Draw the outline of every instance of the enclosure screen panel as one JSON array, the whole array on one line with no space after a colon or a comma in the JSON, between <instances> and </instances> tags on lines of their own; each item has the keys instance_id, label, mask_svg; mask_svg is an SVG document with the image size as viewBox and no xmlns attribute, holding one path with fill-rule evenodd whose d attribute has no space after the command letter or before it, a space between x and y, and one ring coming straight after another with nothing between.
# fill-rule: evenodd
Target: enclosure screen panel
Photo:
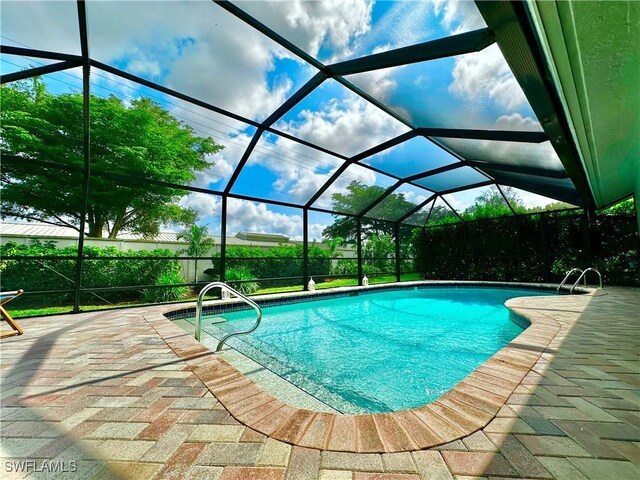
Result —
<instances>
[{"instance_id":1,"label":"enclosure screen panel","mask_svg":"<svg viewBox=\"0 0 640 480\"><path fill-rule=\"evenodd\" d=\"M347 156L353 156L408 131L409 128L380 109L333 80L327 80L318 87L293 108L279 121L273 126L278 130L320 146L336 153Z\"/></svg>"},{"instance_id":2,"label":"enclosure screen panel","mask_svg":"<svg viewBox=\"0 0 640 480\"><path fill-rule=\"evenodd\" d=\"M78 55L81 53L76 2L26 1L3 1L0 19L0 29L2 37L2 44L33 49Z\"/></svg>"},{"instance_id":3,"label":"enclosure screen panel","mask_svg":"<svg viewBox=\"0 0 640 480\"><path fill-rule=\"evenodd\" d=\"M420 179L414 180L416 184L437 192L446 191L462 187L475 185L489 180L486 176L471 167L464 166L455 169Z\"/></svg>"},{"instance_id":4,"label":"enclosure screen panel","mask_svg":"<svg viewBox=\"0 0 640 480\"><path fill-rule=\"evenodd\" d=\"M437 140L466 159L507 165L535 167L556 172L564 172L564 168L554 149L549 141L541 143L530 143L450 138L438 138Z\"/></svg>"},{"instance_id":5,"label":"enclosure screen panel","mask_svg":"<svg viewBox=\"0 0 640 480\"><path fill-rule=\"evenodd\" d=\"M394 179L377 173L356 164L349 166L336 181L332 183L319 199L314 203L314 207L330 209L339 213L358 214L364 210L385 193L387 189L395 183Z\"/></svg>"},{"instance_id":6,"label":"enclosure screen panel","mask_svg":"<svg viewBox=\"0 0 640 480\"><path fill-rule=\"evenodd\" d=\"M408 184L402 185L365 215L368 217L395 222L410 211L431 197L433 193L427 190Z\"/></svg>"},{"instance_id":7,"label":"enclosure screen panel","mask_svg":"<svg viewBox=\"0 0 640 480\"><path fill-rule=\"evenodd\" d=\"M245 195L297 204L305 204L316 192L320 186L327 182L334 170L344 162L336 157L276 135L269 133L264 133L261 137L233 187L231 192Z\"/></svg>"},{"instance_id":8,"label":"enclosure screen panel","mask_svg":"<svg viewBox=\"0 0 640 480\"><path fill-rule=\"evenodd\" d=\"M403 223L412 226L424 226L427 220L429 214L433 206L434 201L430 201L424 206L419 210L411 215L403 221Z\"/></svg>"},{"instance_id":9,"label":"enclosure screen panel","mask_svg":"<svg viewBox=\"0 0 640 480\"><path fill-rule=\"evenodd\" d=\"M427 225L438 224L456 223L460 221L460 219L450 207L442 198L443 197L438 197L435 201L432 209L430 213L428 218Z\"/></svg>"},{"instance_id":10,"label":"enclosure screen panel","mask_svg":"<svg viewBox=\"0 0 640 480\"><path fill-rule=\"evenodd\" d=\"M525 175L516 173L485 169L486 172L496 179L498 183L525 189L530 192L549 197L574 205L582 206L582 200L570 179L559 179L529 175Z\"/></svg>"},{"instance_id":11,"label":"enclosure screen panel","mask_svg":"<svg viewBox=\"0 0 640 480\"><path fill-rule=\"evenodd\" d=\"M290 54L279 45L212 2L92 2L87 5L89 39L92 58L249 119L264 120L315 73L313 68Z\"/></svg>"},{"instance_id":12,"label":"enclosure screen panel","mask_svg":"<svg viewBox=\"0 0 640 480\"><path fill-rule=\"evenodd\" d=\"M508 66L498 46L494 44L479 52L450 57L403 66L356 74L348 76L348 80L378 100L382 102L411 123L419 127L543 131L522 90Z\"/></svg>"},{"instance_id":13,"label":"enclosure screen panel","mask_svg":"<svg viewBox=\"0 0 640 480\"><path fill-rule=\"evenodd\" d=\"M512 214L511 209L498 188L494 185L470 189L442 196L456 211L464 219L472 220L478 217L486 218L503 216Z\"/></svg>"},{"instance_id":14,"label":"enclosure screen panel","mask_svg":"<svg viewBox=\"0 0 640 480\"><path fill-rule=\"evenodd\" d=\"M481 16L473 2L463 2L459 9L433 2L420 1L402 2L363 2L355 1L327 2L298 1L293 8L290 3L275 1L244 1L236 3L240 8L308 54L326 64L354 58L449 36L452 32L461 33L486 26Z\"/></svg>"},{"instance_id":15,"label":"enclosure screen panel","mask_svg":"<svg viewBox=\"0 0 640 480\"><path fill-rule=\"evenodd\" d=\"M402 177L406 177L427 172L436 168L451 164L459 161L458 159L439 146L428 140L423 137L416 137L412 139L367 158L360 162L372 166L392 175Z\"/></svg>"}]
</instances>

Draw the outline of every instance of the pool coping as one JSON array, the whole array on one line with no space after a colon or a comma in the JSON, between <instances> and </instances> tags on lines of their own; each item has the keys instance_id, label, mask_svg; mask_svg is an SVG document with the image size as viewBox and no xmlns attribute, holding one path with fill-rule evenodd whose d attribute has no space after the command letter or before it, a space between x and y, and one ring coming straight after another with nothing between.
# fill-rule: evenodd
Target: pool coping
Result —
<instances>
[{"instance_id":1,"label":"pool coping","mask_svg":"<svg viewBox=\"0 0 640 480\"><path fill-rule=\"evenodd\" d=\"M526 297L517 297L506 301L505 306L531 323L529 327L438 399L420 407L394 412L357 415L334 414L293 407L266 392L235 368L170 321L164 314L182 309L185 305L166 305L148 309L144 317L179 357L185 361L195 374L237 421L272 438L294 445L323 450L358 453L387 453L419 450L444 444L467 436L484 427L493 419L515 389L535 364L560 329L560 324L550 316L526 306ZM416 285L435 286L481 286L555 289L554 285L499 282L441 281L436 282L423 281L337 289L326 294L390 288L404 288ZM580 289L587 295L603 294L602 290ZM296 292L295 297L309 297L320 292ZM267 297L283 297L279 294Z\"/></svg>"}]
</instances>

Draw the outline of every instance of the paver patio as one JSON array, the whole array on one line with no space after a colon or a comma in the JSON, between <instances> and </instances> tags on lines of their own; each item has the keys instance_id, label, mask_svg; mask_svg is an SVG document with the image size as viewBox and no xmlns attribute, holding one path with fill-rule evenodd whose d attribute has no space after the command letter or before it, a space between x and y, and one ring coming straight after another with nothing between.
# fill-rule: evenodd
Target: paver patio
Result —
<instances>
[{"instance_id":1,"label":"paver patio","mask_svg":"<svg viewBox=\"0 0 640 480\"><path fill-rule=\"evenodd\" d=\"M293 446L264 435L238 422L215 397L201 379L210 355L203 355L195 342L181 350L171 349L172 335L179 335L165 320L147 321L159 307L91 313L24 320L25 335L1 341L2 379L1 445L2 478L107 478L318 479L387 480L482 478L638 479L640 470L640 289L608 288L603 296L530 297L519 303L519 310L526 315L542 315L557 321L561 328L520 383L510 390L507 401L485 427L458 440L426 450L396 453L348 453ZM401 431L412 437L410 426Z\"/></svg>"}]
</instances>

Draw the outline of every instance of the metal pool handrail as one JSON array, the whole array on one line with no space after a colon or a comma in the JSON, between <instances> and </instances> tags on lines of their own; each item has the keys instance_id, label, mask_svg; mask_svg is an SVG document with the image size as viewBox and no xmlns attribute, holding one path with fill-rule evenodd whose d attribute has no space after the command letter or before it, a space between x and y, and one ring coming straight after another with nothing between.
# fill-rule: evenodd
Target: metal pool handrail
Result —
<instances>
[{"instance_id":1,"label":"metal pool handrail","mask_svg":"<svg viewBox=\"0 0 640 480\"><path fill-rule=\"evenodd\" d=\"M222 337L217 346L215 351L220 352L224 344L229 338L233 336L251 333L259 326L262 316L261 308L255 302L233 288L222 282L211 282L202 289L198 296L196 308L195 327L195 339L200 341L202 324L201 326L202 306L205 294L213 288L219 287L222 290L226 289L255 309L257 314L256 323L248 330L229 333Z\"/></svg>"},{"instance_id":2,"label":"metal pool handrail","mask_svg":"<svg viewBox=\"0 0 640 480\"><path fill-rule=\"evenodd\" d=\"M581 275L584 271L582 269L578 268L572 268L571 270L567 271L566 275L562 281L557 288L557 293L559 293L562 287L567 282L571 275L575 272L580 272ZM585 277L584 281L585 287L586 285L586 279Z\"/></svg>"},{"instance_id":3,"label":"metal pool handrail","mask_svg":"<svg viewBox=\"0 0 640 480\"><path fill-rule=\"evenodd\" d=\"M586 269L585 269L578 279L571 288L570 290L570 294L574 292L573 291L580 281L584 277L585 286L586 284L586 275L589 271L593 271L598 275L599 279L599 288L601 289L603 288L602 277L600 273L596 268L590 267Z\"/></svg>"}]
</instances>

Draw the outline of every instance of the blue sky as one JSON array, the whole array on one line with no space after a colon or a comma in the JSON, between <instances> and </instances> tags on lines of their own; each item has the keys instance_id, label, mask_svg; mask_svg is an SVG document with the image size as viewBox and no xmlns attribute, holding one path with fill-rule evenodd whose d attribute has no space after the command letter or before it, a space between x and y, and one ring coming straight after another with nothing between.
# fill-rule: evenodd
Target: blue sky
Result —
<instances>
[{"instance_id":1,"label":"blue sky","mask_svg":"<svg viewBox=\"0 0 640 480\"><path fill-rule=\"evenodd\" d=\"M95 59L198 98L252 120L263 121L314 74L316 70L210 1L141 3L137 2L88 2L90 54ZM361 0L312 2L291 0L284 2L240 2L236 4L312 56L327 64L480 28L485 25L473 2L432 0L394 2ZM418 126L536 130L541 128L496 45L478 53L351 76L347 79ZM409 130L406 126L330 79L274 124L275 128L350 157ZM302 204L323 184L342 161L274 134L265 134L231 192ZM216 166L198 176L196 186L223 190L256 128L96 70L92 74L93 94L105 96L113 94L127 102L140 96L151 96L202 135L211 136L226 149L212 159ZM79 54L74 2L3 2L2 43ZM295 239L302 237L301 212L265 204L234 201L229 234L242 230L285 234ZM456 161L452 156L422 138L410 142L364 161L382 170L404 176ZM396 181L363 168L349 168L344 178L332 185L319 206L330 207L330 194L344 190L350 179L385 186ZM197 210L213 232L218 230L220 199L212 195L190 194L182 203ZM45 81L53 92L67 91L79 87L79 71L49 75ZM3 56L2 71L45 62ZM465 208L478 192L453 194L450 199L454 207ZM331 217L321 215L311 221L311 235L317 239ZM416 187L406 189L407 198L426 199L431 193ZM523 200L532 206L545 203L543 198L523 192ZM473 147L483 155L494 151L497 145L483 142ZM547 148L540 155L553 163L555 153ZM500 145L503 156L510 159L510 146Z\"/></svg>"}]
</instances>

